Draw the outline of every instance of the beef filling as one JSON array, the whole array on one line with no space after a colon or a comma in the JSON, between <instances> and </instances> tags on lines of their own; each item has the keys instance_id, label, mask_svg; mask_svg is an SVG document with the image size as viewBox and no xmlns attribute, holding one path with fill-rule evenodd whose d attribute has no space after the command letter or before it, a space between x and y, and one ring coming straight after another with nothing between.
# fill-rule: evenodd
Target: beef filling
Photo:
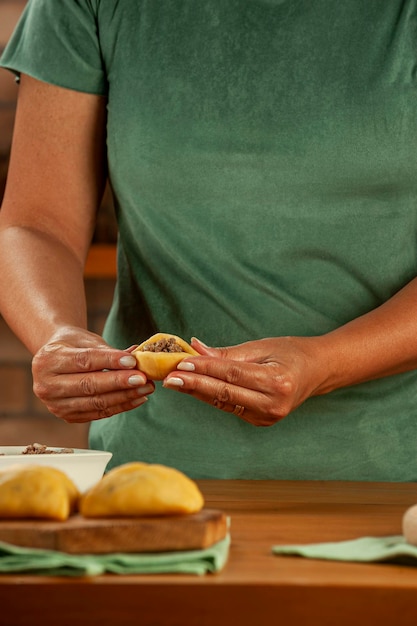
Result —
<instances>
[{"instance_id":1,"label":"beef filling","mask_svg":"<svg viewBox=\"0 0 417 626\"><path fill-rule=\"evenodd\" d=\"M75 451L70 448L63 448L59 450L53 450L49 449L45 444L34 443L27 446L22 452L22 454L49 454L68 453L72 453Z\"/></svg>"},{"instance_id":2,"label":"beef filling","mask_svg":"<svg viewBox=\"0 0 417 626\"><path fill-rule=\"evenodd\" d=\"M163 338L157 341L145 344L142 348L142 351L158 352L173 353L184 352L180 345L176 342L175 338Z\"/></svg>"}]
</instances>

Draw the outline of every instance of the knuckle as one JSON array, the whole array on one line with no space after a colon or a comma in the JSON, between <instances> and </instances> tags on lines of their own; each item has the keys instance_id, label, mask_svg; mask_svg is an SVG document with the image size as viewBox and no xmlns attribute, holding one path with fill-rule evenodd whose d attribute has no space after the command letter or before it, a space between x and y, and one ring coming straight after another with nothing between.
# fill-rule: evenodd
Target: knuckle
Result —
<instances>
[{"instance_id":1,"label":"knuckle","mask_svg":"<svg viewBox=\"0 0 417 626\"><path fill-rule=\"evenodd\" d=\"M227 359L229 358L228 347L225 346L215 347L215 356L221 359Z\"/></svg>"},{"instance_id":2,"label":"knuckle","mask_svg":"<svg viewBox=\"0 0 417 626\"><path fill-rule=\"evenodd\" d=\"M104 398L100 396L92 396L91 399L91 408L100 418L104 418L109 417L113 414L113 409L109 406Z\"/></svg>"},{"instance_id":3,"label":"knuckle","mask_svg":"<svg viewBox=\"0 0 417 626\"><path fill-rule=\"evenodd\" d=\"M100 411L105 410L107 405L103 397L101 396L92 396L90 399L90 405L93 411Z\"/></svg>"},{"instance_id":4,"label":"knuckle","mask_svg":"<svg viewBox=\"0 0 417 626\"><path fill-rule=\"evenodd\" d=\"M289 397L293 395L295 390L295 383L292 377L286 373L277 375L272 379L272 390L275 394L286 397Z\"/></svg>"},{"instance_id":5,"label":"knuckle","mask_svg":"<svg viewBox=\"0 0 417 626\"><path fill-rule=\"evenodd\" d=\"M233 364L228 369L226 373L225 379L228 383L235 384L240 380L241 376L241 366Z\"/></svg>"},{"instance_id":6,"label":"knuckle","mask_svg":"<svg viewBox=\"0 0 417 626\"><path fill-rule=\"evenodd\" d=\"M48 393L48 389L49 389L47 385L39 381L34 380L33 385L33 393L34 393L36 397L43 401L47 399L49 394Z\"/></svg>"},{"instance_id":7,"label":"knuckle","mask_svg":"<svg viewBox=\"0 0 417 626\"><path fill-rule=\"evenodd\" d=\"M54 344L46 344L39 349L34 355L32 359L32 367L36 370L43 369L46 367L47 363L54 359L60 347Z\"/></svg>"},{"instance_id":8,"label":"knuckle","mask_svg":"<svg viewBox=\"0 0 417 626\"><path fill-rule=\"evenodd\" d=\"M91 396L95 394L96 392L96 386L94 383L94 381L91 376L85 376L80 379L79 384L81 392L81 395Z\"/></svg>"},{"instance_id":9,"label":"knuckle","mask_svg":"<svg viewBox=\"0 0 417 626\"><path fill-rule=\"evenodd\" d=\"M107 407L97 412L100 419L107 418L108 418L115 414L115 410L109 407Z\"/></svg>"},{"instance_id":10,"label":"knuckle","mask_svg":"<svg viewBox=\"0 0 417 626\"><path fill-rule=\"evenodd\" d=\"M224 384L223 384L219 386L215 397L216 397L217 402L222 404L224 405L228 403L231 403L231 391L229 386Z\"/></svg>"},{"instance_id":11,"label":"knuckle","mask_svg":"<svg viewBox=\"0 0 417 626\"><path fill-rule=\"evenodd\" d=\"M84 350L77 351L75 355L75 363L77 368L81 371L87 371L91 369L92 365L92 354L90 349L82 349Z\"/></svg>"},{"instance_id":12,"label":"knuckle","mask_svg":"<svg viewBox=\"0 0 417 626\"><path fill-rule=\"evenodd\" d=\"M46 363L47 359L43 351L40 351L33 356L31 365L33 374L35 375L42 372L44 370L46 370Z\"/></svg>"}]
</instances>

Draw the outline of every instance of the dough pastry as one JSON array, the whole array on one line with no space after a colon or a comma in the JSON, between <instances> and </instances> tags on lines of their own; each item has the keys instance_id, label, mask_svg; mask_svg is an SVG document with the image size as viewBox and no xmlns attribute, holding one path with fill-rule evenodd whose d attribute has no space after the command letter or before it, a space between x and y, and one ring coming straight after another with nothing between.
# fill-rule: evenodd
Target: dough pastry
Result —
<instances>
[{"instance_id":1,"label":"dough pastry","mask_svg":"<svg viewBox=\"0 0 417 626\"><path fill-rule=\"evenodd\" d=\"M145 373L149 380L162 380L166 377L168 373L176 369L178 363L189 355L198 356L198 353L186 342L178 336L164 333L157 333L142 343L135 349L132 352L137 361L138 368Z\"/></svg>"},{"instance_id":2,"label":"dough pastry","mask_svg":"<svg viewBox=\"0 0 417 626\"><path fill-rule=\"evenodd\" d=\"M86 517L118 517L163 515L195 513L202 509L204 502L203 497L195 482L176 469L160 465L137 462L132 462L117 467L110 471L93 487L80 498L80 513Z\"/></svg>"},{"instance_id":3,"label":"dough pastry","mask_svg":"<svg viewBox=\"0 0 417 626\"><path fill-rule=\"evenodd\" d=\"M58 469L46 466L29 465L25 466L16 465L0 470L0 518L39 518L63 521L67 519L71 513L75 511L80 494L71 479L64 473Z\"/></svg>"}]
</instances>

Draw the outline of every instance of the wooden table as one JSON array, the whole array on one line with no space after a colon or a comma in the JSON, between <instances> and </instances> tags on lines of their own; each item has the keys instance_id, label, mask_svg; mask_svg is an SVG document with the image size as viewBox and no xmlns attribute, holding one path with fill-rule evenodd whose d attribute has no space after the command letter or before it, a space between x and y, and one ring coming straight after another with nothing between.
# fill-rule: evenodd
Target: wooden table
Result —
<instances>
[{"instance_id":1,"label":"wooden table","mask_svg":"<svg viewBox=\"0 0 417 626\"><path fill-rule=\"evenodd\" d=\"M221 508L231 516L232 547L228 564L221 573L201 577L184 575L131 576L127 577L108 575L90 579L82 578L73 579L38 576L0 576L0 626L40 625L45 626L143 626L223 626L258 626L280 624L287 626L324 626L365 625L394 626L417 625L417 568L384 564L339 563L271 555L271 546L275 544L338 541L367 535L378 536L401 534L401 522L404 511L417 502L417 484L261 481L199 481L209 508Z\"/></svg>"}]
</instances>

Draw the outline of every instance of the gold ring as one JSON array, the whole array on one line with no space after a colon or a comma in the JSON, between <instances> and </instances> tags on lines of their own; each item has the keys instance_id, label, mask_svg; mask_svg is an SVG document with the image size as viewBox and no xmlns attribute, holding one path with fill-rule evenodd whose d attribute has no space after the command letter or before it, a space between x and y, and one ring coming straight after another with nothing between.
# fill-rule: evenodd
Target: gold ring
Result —
<instances>
[{"instance_id":1,"label":"gold ring","mask_svg":"<svg viewBox=\"0 0 417 626\"><path fill-rule=\"evenodd\" d=\"M234 414L240 417L242 416L245 410L245 407L240 405L236 404L233 410L233 414Z\"/></svg>"}]
</instances>

